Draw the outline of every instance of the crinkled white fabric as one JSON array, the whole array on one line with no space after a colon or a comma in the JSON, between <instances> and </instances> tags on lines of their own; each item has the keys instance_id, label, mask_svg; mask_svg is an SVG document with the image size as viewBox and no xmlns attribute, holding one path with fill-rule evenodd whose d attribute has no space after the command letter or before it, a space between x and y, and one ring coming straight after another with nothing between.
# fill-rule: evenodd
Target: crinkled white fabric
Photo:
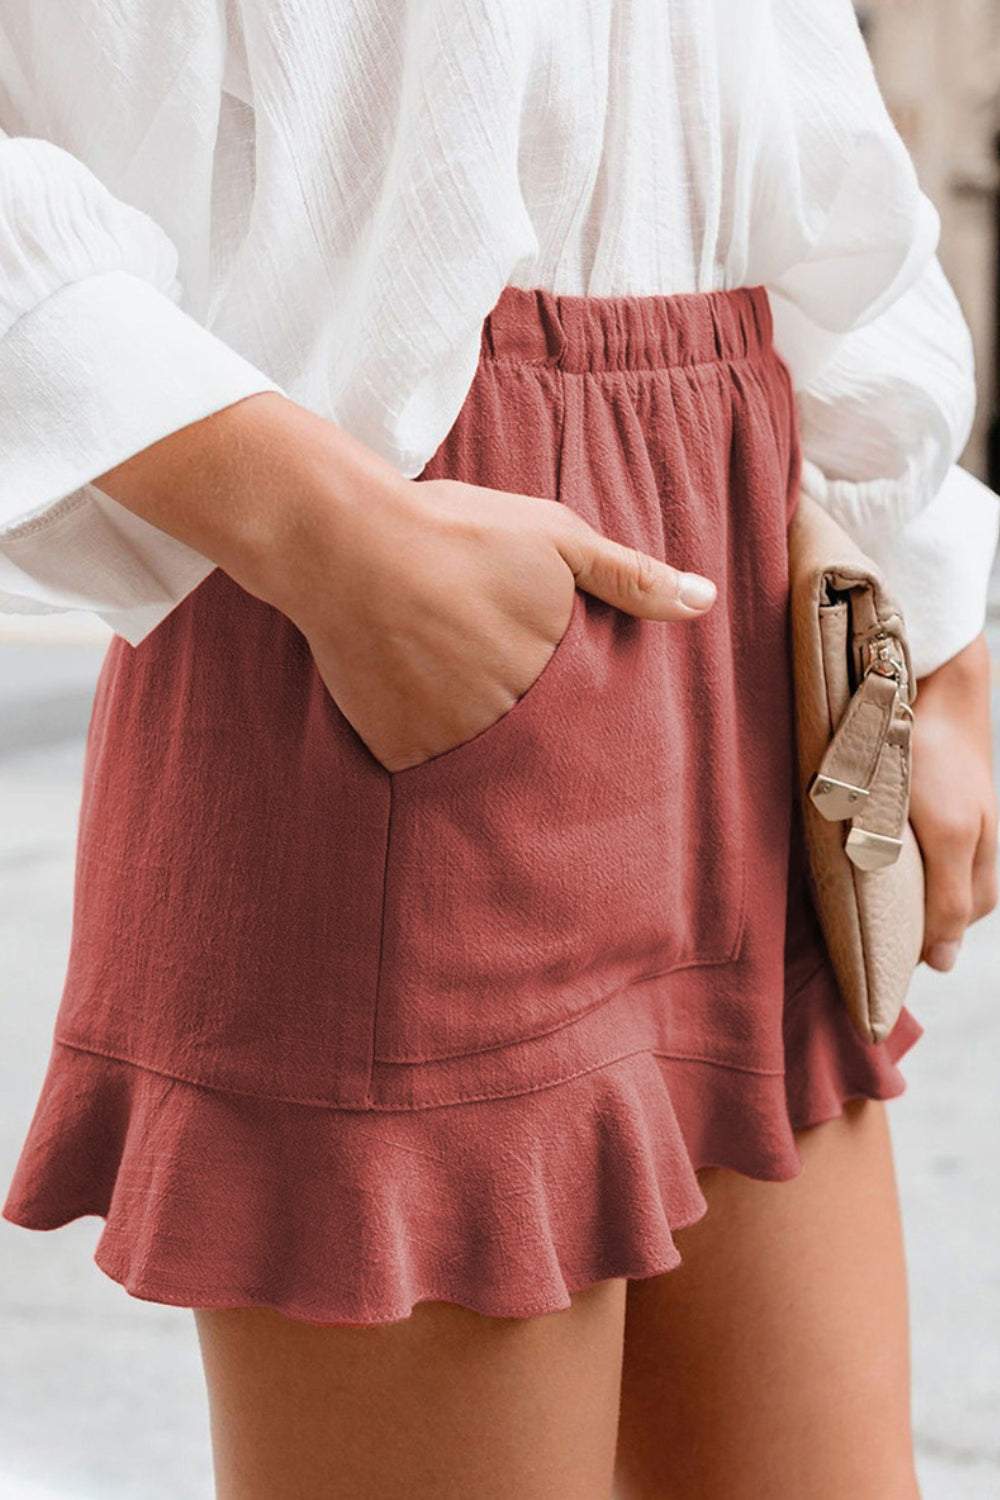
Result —
<instances>
[{"instance_id":1,"label":"crinkled white fabric","mask_svg":"<svg viewBox=\"0 0 1000 1500\"><path fill-rule=\"evenodd\" d=\"M409 475L417 475L452 425L475 373L482 320L506 283L580 295L675 293L765 284L801 401L807 487L878 555L902 598L924 672L975 635L997 523L996 497L951 472L968 432L974 395L969 334L935 258L938 224L882 103L848 0L420 0L178 0L113 7L96 0L6 0L0 18L0 364L0 586L9 609L91 608L136 645L212 567L209 561L111 502L91 481L151 441L256 390L275 389L342 424Z\"/></svg>"},{"instance_id":2,"label":"crinkled white fabric","mask_svg":"<svg viewBox=\"0 0 1000 1500\"><path fill-rule=\"evenodd\" d=\"M868 538L867 552L888 576L905 615L914 674L920 677L956 653L982 630L987 608L990 562L996 551L998 536L998 509L994 492L961 467L951 466L938 493L897 531L882 530ZM979 566L969 565L978 556Z\"/></svg>"}]
</instances>

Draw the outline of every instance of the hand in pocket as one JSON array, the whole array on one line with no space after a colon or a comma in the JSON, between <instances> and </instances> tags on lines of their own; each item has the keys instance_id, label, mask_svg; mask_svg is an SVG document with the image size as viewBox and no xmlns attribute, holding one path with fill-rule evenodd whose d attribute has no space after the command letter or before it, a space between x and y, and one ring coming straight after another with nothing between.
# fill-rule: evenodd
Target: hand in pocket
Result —
<instances>
[{"instance_id":1,"label":"hand in pocket","mask_svg":"<svg viewBox=\"0 0 1000 1500\"><path fill-rule=\"evenodd\" d=\"M213 560L244 588L284 612L303 633L332 699L377 760L390 772L412 767L469 739L501 718L537 679L567 629L577 587L637 616L663 620L699 617L715 600L714 584L602 536L566 504L447 479L408 480L370 448L339 427L276 392L246 398L159 441L100 477L100 485L117 501Z\"/></svg>"},{"instance_id":2,"label":"hand in pocket","mask_svg":"<svg viewBox=\"0 0 1000 1500\"><path fill-rule=\"evenodd\" d=\"M607 539L563 503L444 479L409 481L396 503L373 508L355 526L347 552L330 558L329 587L312 596L297 623L307 638L318 669L335 702L376 759L391 773L410 768L461 744L498 721L537 680L568 627L578 586L631 614L660 620L698 617L714 602L713 584Z\"/></svg>"}]
</instances>

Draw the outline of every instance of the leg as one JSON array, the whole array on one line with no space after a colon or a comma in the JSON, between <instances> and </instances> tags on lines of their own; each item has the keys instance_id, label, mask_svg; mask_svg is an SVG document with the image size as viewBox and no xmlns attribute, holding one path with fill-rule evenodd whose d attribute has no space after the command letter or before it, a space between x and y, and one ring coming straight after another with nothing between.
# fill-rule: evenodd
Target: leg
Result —
<instances>
[{"instance_id":1,"label":"leg","mask_svg":"<svg viewBox=\"0 0 1000 1500\"><path fill-rule=\"evenodd\" d=\"M664 1276L628 1284L619 1456L620 1500L760 1500L787 1495L800 1500L919 1500L910 1429L908 1314L905 1262L887 1115L880 1100L847 1102L843 1116L797 1132L803 1171L794 1181L766 1184L721 1168L706 1169L699 1178L710 1208L702 1219L676 1235L684 1263Z\"/></svg>"},{"instance_id":2,"label":"leg","mask_svg":"<svg viewBox=\"0 0 1000 1500\"><path fill-rule=\"evenodd\" d=\"M575 1295L571 1309L532 1319L491 1319L447 1303L421 1303L405 1322L375 1327L310 1325L261 1309L195 1310L208 1387L218 1500L468 1500L608 1500L612 1484L620 1382L626 1283L616 1278Z\"/></svg>"}]
</instances>

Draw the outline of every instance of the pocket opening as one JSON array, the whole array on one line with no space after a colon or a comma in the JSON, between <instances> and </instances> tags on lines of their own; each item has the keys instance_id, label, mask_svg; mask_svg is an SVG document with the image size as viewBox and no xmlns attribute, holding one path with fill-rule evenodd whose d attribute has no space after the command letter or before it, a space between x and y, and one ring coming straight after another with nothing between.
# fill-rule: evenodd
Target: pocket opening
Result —
<instances>
[{"instance_id":1,"label":"pocket opening","mask_svg":"<svg viewBox=\"0 0 1000 1500\"><path fill-rule=\"evenodd\" d=\"M526 702L533 697L540 685L553 671L579 625L585 606L581 592L578 588L574 593L570 614L562 633L540 671L510 707L490 723L464 740L430 756L414 765L387 772L394 782L409 780L431 766L437 767L446 760L452 763L464 752L474 746L478 746L497 729L519 714Z\"/></svg>"}]
</instances>

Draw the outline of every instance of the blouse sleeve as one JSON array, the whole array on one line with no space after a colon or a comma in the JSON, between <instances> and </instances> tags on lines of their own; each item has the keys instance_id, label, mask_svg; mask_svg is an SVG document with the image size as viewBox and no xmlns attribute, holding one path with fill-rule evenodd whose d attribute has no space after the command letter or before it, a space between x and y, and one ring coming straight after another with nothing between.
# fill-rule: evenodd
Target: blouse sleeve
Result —
<instances>
[{"instance_id":1,"label":"blouse sleeve","mask_svg":"<svg viewBox=\"0 0 1000 1500\"><path fill-rule=\"evenodd\" d=\"M904 611L916 674L925 675L961 649L983 628L989 575L996 550L1000 512L996 494L955 466L969 433L976 398L969 330L935 256L917 282L881 315L837 340L817 372L799 381L798 400L803 451L803 489L827 509L882 568ZM792 350L796 343L790 311L774 301L779 343Z\"/></svg>"},{"instance_id":2,"label":"blouse sleeve","mask_svg":"<svg viewBox=\"0 0 1000 1500\"><path fill-rule=\"evenodd\" d=\"M257 392L279 387L180 308L176 248L163 230L144 213L116 199L78 158L46 140L0 134L0 608L29 613L84 608L99 614L135 645L215 566L210 561L109 499L92 480L172 431Z\"/></svg>"},{"instance_id":3,"label":"blouse sleeve","mask_svg":"<svg viewBox=\"0 0 1000 1500\"><path fill-rule=\"evenodd\" d=\"M955 465L969 434L976 401L971 334L937 257L938 214L920 189L908 154L889 117L848 0L811 8L782 1L777 12L782 18L790 104L803 145L802 183L812 183L813 198L803 191L802 246L794 262L769 284L777 348L788 364L797 395L803 455L803 489L827 509L882 568L904 611L916 674L925 675L966 645L982 628L1000 515L996 495ZM832 69L837 103L828 95Z\"/></svg>"}]
</instances>

